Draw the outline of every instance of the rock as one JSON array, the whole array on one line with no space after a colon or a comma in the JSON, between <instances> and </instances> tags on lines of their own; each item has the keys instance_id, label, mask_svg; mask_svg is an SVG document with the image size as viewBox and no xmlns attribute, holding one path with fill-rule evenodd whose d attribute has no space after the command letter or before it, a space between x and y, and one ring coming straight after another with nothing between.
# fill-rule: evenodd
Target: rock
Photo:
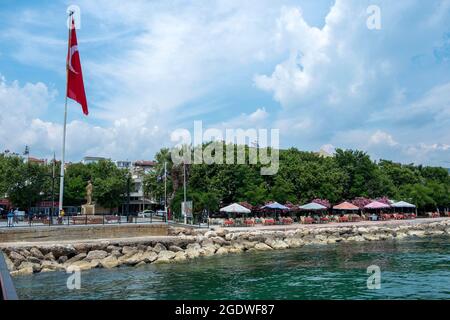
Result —
<instances>
[{"instance_id":1,"label":"rock","mask_svg":"<svg viewBox=\"0 0 450 320\"><path fill-rule=\"evenodd\" d=\"M176 252L183 251L183 249L178 246L174 245L171 245L169 248L170 251Z\"/></svg>"},{"instance_id":2,"label":"rock","mask_svg":"<svg viewBox=\"0 0 450 320\"><path fill-rule=\"evenodd\" d=\"M36 257L32 256L28 256L30 257L27 257L27 261L32 263L41 264L41 260Z\"/></svg>"},{"instance_id":3,"label":"rock","mask_svg":"<svg viewBox=\"0 0 450 320\"><path fill-rule=\"evenodd\" d=\"M424 231L418 230L410 230L409 232L408 230L408 235L413 236L420 237L424 237L426 236Z\"/></svg>"},{"instance_id":4,"label":"rock","mask_svg":"<svg viewBox=\"0 0 450 320\"><path fill-rule=\"evenodd\" d=\"M74 246L70 245L63 245L65 246L59 245L53 245L55 246L51 246L51 252L52 252L54 257L57 259L61 256L73 256L77 254L78 254L79 251L74 248Z\"/></svg>"},{"instance_id":5,"label":"rock","mask_svg":"<svg viewBox=\"0 0 450 320\"><path fill-rule=\"evenodd\" d=\"M216 237L217 235L217 233L213 231L208 231L203 235L208 238Z\"/></svg>"},{"instance_id":6,"label":"rock","mask_svg":"<svg viewBox=\"0 0 450 320\"><path fill-rule=\"evenodd\" d=\"M50 253L47 253L44 257L45 260L54 261L56 260L55 257L52 252L48 252Z\"/></svg>"},{"instance_id":7,"label":"rock","mask_svg":"<svg viewBox=\"0 0 450 320\"><path fill-rule=\"evenodd\" d=\"M107 257L108 255L109 254L105 251L101 250L94 250L89 252L85 259L87 261L97 260L101 260Z\"/></svg>"},{"instance_id":8,"label":"rock","mask_svg":"<svg viewBox=\"0 0 450 320\"><path fill-rule=\"evenodd\" d=\"M170 260L174 258L175 257L175 253L171 251L165 250L163 250L159 252L158 256L158 260Z\"/></svg>"},{"instance_id":9,"label":"rock","mask_svg":"<svg viewBox=\"0 0 450 320\"><path fill-rule=\"evenodd\" d=\"M172 259L175 261L183 261L187 259L186 255L184 251L180 251L175 253L175 257Z\"/></svg>"},{"instance_id":10,"label":"rock","mask_svg":"<svg viewBox=\"0 0 450 320\"><path fill-rule=\"evenodd\" d=\"M221 255L228 254L229 252L229 251L228 247L221 247L214 253L217 255Z\"/></svg>"},{"instance_id":11,"label":"rock","mask_svg":"<svg viewBox=\"0 0 450 320\"><path fill-rule=\"evenodd\" d=\"M24 263L23 261L17 269L19 269L18 270L27 268L31 267L34 273L39 272L42 268L40 264L38 263L34 263L26 261L24 261Z\"/></svg>"},{"instance_id":12,"label":"rock","mask_svg":"<svg viewBox=\"0 0 450 320\"><path fill-rule=\"evenodd\" d=\"M94 263L88 262L90 261L81 260L70 264L71 265L67 265L66 269L74 271L78 269L78 270L83 271L92 269L94 266L94 264L98 264L98 262Z\"/></svg>"},{"instance_id":13,"label":"rock","mask_svg":"<svg viewBox=\"0 0 450 320\"><path fill-rule=\"evenodd\" d=\"M64 267L56 262L52 261L43 261L41 265L42 269L41 272L55 271L59 271L64 270Z\"/></svg>"},{"instance_id":14,"label":"rock","mask_svg":"<svg viewBox=\"0 0 450 320\"><path fill-rule=\"evenodd\" d=\"M267 239L265 242L265 244L271 247L276 250L285 249L286 249L289 247L287 243L282 240L277 240Z\"/></svg>"},{"instance_id":15,"label":"rock","mask_svg":"<svg viewBox=\"0 0 450 320\"><path fill-rule=\"evenodd\" d=\"M257 243L254 248L255 249L261 251L273 250L272 247L271 247L264 243Z\"/></svg>"},{"instance_id":16,"label":"rock","mask_svg":"<svg viewBox=\"0 0 450 320\"><path fill-rule=\"evenodd\" d=\"M256 243L256 242L249 241L247 240L243 240L245 241L241 241L240 243L242 246L244 250L248 250L255 247Z\"/></svg>"},{"instance_id":17,"label":"rock","mask_svg":"<svg viewBox=\"0 0 450 320\"><path fill-rule=\"evenodd\" d=\"M154 252L159 253L162 251L168 250L167 249L163 244L159 243L158 243L154 246L153 250Z\"/></svg>"},{"instance_id":18,"label":"rock","mask_svg":"<svg viewBox=\"0 0 450 320\"><path fill-rule=\"evenodd\" d=\"M224 245L228 243L229 242L224 239L224 238L217 236L218 237L213 237L212 240L215 244Z\"/></svg>"},{"instance_id":19,"label":"rock","mask_svg":"<svg viewBox=\"0 0 450 320\"><path fill-rule=\"evenodd\" d=\"M10 272L11 276L20 276L33 274L34 272L32 267L27 267L14 271Z\"/></svg>"},{"instance_id":20,"label":"rock","mask_svg":"<svg viewBox=\"0 0 450 320\"><path fill-rule=\"evenodd\" d=\"M34 247L32 249L31 247L30 254L33 256L39 259L39 260L43 260L44 259L44 255L42 253L38 248Z\"/></svg>"},{"instance_id":21,"label":"rock","mask_svg":"<svg viewBox=\"0 0 450 320\"><path fill-rule=\"evenodd\" d=\"M200 256L200 248L196 248L192 247L186 249L185 253L187 257L187 258L191 259L196 258Z\"/></svg>"},{"instance_id":22,"label":"rock","mask_svg":"<svg viewBox=\"0 0 450 320\"><path fill-rule=\"evenodd\" d=\"M110 253L114 252L115 251L119 251L120 253L121 248L118 246L113 245L109 245L108 247L107 245L106 251Z\"/></svg>"},{"instance_id":23,"label":"rock","mask_svg":"<svg viewBox=\"0 0 450 320\"><path fill-rule=\"evenodd\" d=\"M128 254L123 256L118 259L120 264L131 265L135 265L142 261L142 257L143 253L142 252L138 252L132 255L129 252Z\"/></svg>"},{"instance_id":24,"label":"rock","mask_svg":"<svg viewBox=\"0 0 450 320\"><path fill-rule=\"evenodd\" d=\"M66 256L62 256L58 258L58 263L63 264L68 260L68 257Z\"/></svg>"},{"instance_id":25,"label":"rock","mask_svg":"<svg viewBox=\"0 0 450 320\"><path fill-rule=\"evenodd\" d=\"M136 267L140 267L145 265L147 264L143 261L139 262L139 263L134 266Z\"/></svg>"},{"instance_id":26,"label":"rock","mask_svg":"<svg viewBox=\"0 0 450 320\"><path fill-rule=\"evenodd\" d=\"M104 268L109 269L117 267L119 264L119 260L113 255L111 255L105 258L100 261L100 265Z\"/></svg>"},{"instance_id":27,"label":"rock","mask_svg":"<svg viewBox=\"0 0 450 320\"><path fill-rule=\"evenodd\" d=\"M91 248L89 244L83 243L75 243L73 246L77 253L87 253Z\"/></svg>"},{"instance_id":28,"label":"rock","mask_svg":"<svg viewBox=\"0 0 450 320\"><path fill-rule=\"evenodd\" d=\"M122 256L121 252L119 250L115 250L111 252L110 255L114 256L118 258L118 257Z\"/></svg>"},{"instance_id":29,"label":"rock","mask_svg":"<svg viewBox=\"0 0 450 320\"><path fill-rule=\"evenodd\" d=\"M235 246L231 247L228 250L229 253L239 253L243 252L243 249L239 247L233 247Z\"/></svg>"},{"instance_id":30,"label":"rock","mask_svg":"<svg viewBox=\"0 0 450 320\"><path fill-rule=\"evenodd\" d=\"M158 254L152 251L147 251L142 254L141 259L143 261L146 263L151 263L158 259Z\"/></svg>"},{"instance_id":31,"label":"rock","mask_svg":"<svg viewBox=\"0 0 450 320\"><path fill-rule=\"evenodd\" d=\"M130 246L124 246L122 249L122 254L126 255L130 253L136 254L135 253L139 251L135 248Z\"/></svg>"},{"instance_id":32,"label":"rock","mask_svg":"<svg viewBox=\"0 0 450 320\"><path fill-rule=\"evenodd\" d=\"M206 256L210 256L214 255L216 251L216 247L212 244L210 245L205 246L201 249L203 249L203 255Z\"/></svg>"},{"instance_id":33,"label":"rock","mask_svg":"<svg viewBox=\"0 0 450 320\"><path fill-rule=\"evenodd\" d=\"M14 271L16 270L16 266L14 264L7 255L4 255L5 260L6 264L7 267L9 271ZM1 251L0 254L2 254Z\"/></svg>"},{"instance_id":34,"label":"rock","mask_svg":"<svg viewBox=\"0 0 450 320\"><path fill-rule=\"evenodd\" d=\"M22 255L14 251L11 251L9 255L9 257L16 267L19 266L22 262L26 260L26 258Z\"/></svg>"},{"instance_id":35,"label":"rock","mask_svg":"<svg viewBox=\"0 0 450 320\"><path fill-rule=\"evenodd\" d=\"M200 244L195 242L196 243L191 243L187 245L187 250L192 249L198 250L201 249L201 245Z\"/></svg>"},{"instance_id":36,"label":"rock","mask_svg":"<svg viewBox=\"0 0 450 320\"><path fill-rule=\"evenodd\" d=\"M291 248L296 248L300 247L304 245L304 243L301 239L297 238L290 238L286 240L286 244Z\"/></svg>"},{"instance_id":37,"label":"rock","mask_svg":"<svg viewBox=\"0 0 450 320\"><path fill-rule=\"evenodd\" d=\"M229 230L227 230L223 228L219 228L215 230L216 235L219 237L224 237L228 232L229 234Z\"/></svg>"},{"instance_id":38,"label":"rock","mask_svg":"<svg viewBox=\"0 0 450 320\"><path fill-rule=\"evenodd\" d=\"M83 259L87 256L87 254L83 252L84 253L81 253L69 259L64 263L68 265L69 265L74 263Z\"/></svg>"}]
</instances>

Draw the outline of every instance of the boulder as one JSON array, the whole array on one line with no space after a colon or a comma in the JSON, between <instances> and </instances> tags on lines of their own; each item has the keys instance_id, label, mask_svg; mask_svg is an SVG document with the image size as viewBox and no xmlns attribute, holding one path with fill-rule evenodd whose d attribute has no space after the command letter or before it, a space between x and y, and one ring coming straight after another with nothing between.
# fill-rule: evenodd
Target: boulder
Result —
<instances>
[{"instance_id":1,"label":"boulder","mask_svg":"<svg viewBox=\"0 0 450 320\"><path fill-rule=\"evenodd\" d=\"M135 265L142 261L141 259L142 259L143 252L138 252L134 254L131 254L129 253L123 256L119 257L119 263L122 264L134 266Z\"/></svg>"},{"instance_id":2,"label":"boulder","mask_svg":"<svg viewBox=\"0 0 450 320\"><path fill-rule=\"evenodd\" d=\"M87 256L87 254L83 252L84 253L81 253L69 259L64 263L68 265L69 265L74 263L83 259Z\"/></svg>"},{"instance_id":3,"label":"boulder","mask_svg":"<svg viewBox=\"0 0 450 320\"><path fill-rule=\"evenodd\" d=\"M68 257L66 256L62 256L58 258L58 263L63 264L68 260Z\"/></svg>"},{"instance_id":4,"label":"boulder","mask_svg":"<svg viewBox=\"0 0 450 320\"><path fill-rule=\"evenodd\" d=\"M146 263L151 263L158 259L158 254L152 251L147 251L142 254L141 259L143 261Z\"/></svg>"},{"instance_id":5,"label":"boulder","mask_svg":"<svg viewBox=\"0 0 450 320\"><path fill-rule=\"evenodd\" d=\"M162 259L166 259L169 260L174 258L175 257L175 253L171 251L167 250L163 250L159 252L158 256L158 260Z\"/></svg>"},{"instance_id":6,"label":"boulder","mask_svg":"<svg viewBox=\"0 0 450 320\"><path fill-rule=\"evenodd\" d=\"M255 249L259 251L262 251L273 250L272 247L271 247L264 243L257 243L254 248Z\"/></svg>"},{"instance_id":7,"label":"boulder","mask_svg":"<svg viewBox=\"0 0 450 320\"><path fill-rule=\"evenodd\" d=\"M20 276L33 274L34 272L32 267L27 267L14 271L10 272L11 276Z\"/></svg>"},{"instance_id":8,"label":"boulder","mask_svg":"<svg viewBox=\"0 0 450 320\"><path fill-rule=\"evenodd\" d=\"M73 246L77 253L87 253L90 249L91 251L91 246L89 244L83 243L75 243Z\"/></svg>"},{"instance_id":9,"label":"boulder","mask_svg":"<svg viewBox=\"0 0 450 320\"><path fill-rule=\"evenodd\" d=\"M55 257L52 252L47 253L44 257L44 259L50 261L54 261L56 260Z\"/></svg>"},{"instance_id":10,"label":"boulder","mask_svg":"<svg viewBox=\"0 0 450 320\"><path fill-rule=\"evenodd\" d=\"M41 264L41 260L36 257L32 256L28 256L27 259L27 261L32 263Z\"/></svg>"},{"instance_id":11,"label":"boulder","mask_svg":"<svg viewBox=\"0 0 450 320\"><path fill-rule=\"evenodd\" d=\"M154 252L159 253L162 251L166 251L167 249L163 244L159 243L158 243L154 246L153 250Z\"/></svg>"},{"instance_id":12,"label":"boulder","mask_svg":"<svg viewBox=\"0 0 450 320\"><path fill-rule=\"evenodd\" d=\"M16 270L16 266L14 264L7 255L4 255L5 260L6 264L7 267L9 271L13 271ZM0 254L2 254L1 251Z\"/></svg>"},{"instance_id":13,"label":"boulder","mask_svg":"<svg viewBox=\"0 0 450 320\"><path fill-rule=\"evenodd\" d=\"M301 239L297 238L290 238L286 240L286 244L291 248L296 248L300 247L304 245L304 243Z\"/></svg>"},{"instance_id":14,"label":"boulder","mask_svg":"<svg viewBox=\"0 0 450 320\"><path fill-rule=\"evenodd\" d=\"M135 254L136 253L139 251L135 248L130 246L124 246L122 249L122 254L127 255L131 253Z\"/></svg>"},{"instance_id":15,"label":"boulder","mask_svg":"<svg viewBox=\"0 0 450 320\"><path fill-rule=\"evenodd\" d=\"M97 260L101 260L107 257L108 255L109 254L105 251L101 250L94 250L89 252L85 259L87 261Z\"/></svg>"},{"instance_id":16,"label":"boulder","mask_svg":"<svg viewBox=\"0 0 450 320\"><path fill-rule=\"evenodd\" d=\"M22 255L14 251L11 251L9 255L9 257L14 264L15 266L19 266L20 264L21 263L27 259Z\"/></svg>"},{"instance_id":17,"label":"boulder","mask_svg":"<svg viewBox=\"0 0 450 320\"><path fill-rule=\"evenodd\" d=\"M217 237L213 237L212 240L215 244L224 245L228 244L229 242L223 238L218 236Z\"/></svg>"},{"instance_id":18,"label":"boulder","mask_svg":"<svg viewBox=\"0 0 450 320\"><path fill-rule=\"evenodd\" d=\"M217 255L221 255L228 254L229 252L229 247L221 247L214 253Z\"/></svg>"},{"instance_id":19,"label":"boulder","mask_svg":"<svg viewBox=\"0 0 450 320\"><path fill-rule=\"evenodd\" d=\"M42 267L41 273L42 272L55 271L59 271L64 270L64 267L56 262L54 261L42 261L41 267Z\"/></svg>"},{"instance_id":20,"label":"boulder","mask_svg":"<svg viewBox=\"0 0 450 320\"><path fill-rule=\"evenodd\" d=\"M175 245L171 245L169 248L170 251L177 252L182 251L184 250L180 247Z\"/></svg>"},{"instance_id":21,"label":"boulder","mask_svg":"<svg viewBox=\"0 0 450 320\"><path fill-rule=\"evenodd\" d=\"M216 247L212 244L210 245L205 246L201 249L203 249L202 255L206 256L210 256L214 255L216 251Z\"/></svg>"},{"instance_id":22,"label":"boulder","mask_svg":"<svg viewBox=\"0 0 450 320\"><path fill-rule=\"evenodd\" d=\"M223 228L219 228L215 230L216 235L219 237L224 237L228 232L229 234L229 230L227 230Z\"/></svg>"},{"instance_id":23,"label":"boulder","mask_svg":"<svg viewBox=\"0 0 450 320\"><path fill-rule=\"evenodd\" d=\"M25 269L31 267L34 273L39 272L42 268L40 264L38 263L36 263L25 261L20 264L20 266L16 269L20 270L21 269Z\"/></svg>"},{"instance_id":24,"label":"boulder","mask_svg":"<svg viewBox=\"0 0 450 320\"><path fill-rule=\"evenodd\" d=\"M32 249L31 247L30 254L33 256L41 260L45 259L44 258L44 255L42 253L38 248L34 247Z\"/></svg>"},{"instance_id":25,"label":"boulder","mask_svg":"<svg viewBox=\"0 0 450 320\"><path fill-rule=\"evenodd\" d=\"M173 260L176 261L183 261L187 259L186 255L184 251L178 251L180 252L176 252L174 257Z\"/></svg>"},{"instance_id":26,"label":"boulder","mask_svg":"<svg viewBox=\"0 0 450 320\"><path fill-rule=\"evenodd\" d=\"M147 264L143 261L139 262L139 263L134 266L136 267L140 267L145 265Z\"/></svg>"},{"instance_id":27,"label":"boulder","mask_svg":"<svg viewBox=\"0 0 450 320\"><path fill-rule=\"evenodd\" d=\"M119 261L115 256L111 255L105 258L100 261L100 265L104 268L109 269L117 267L119 265Z\"/></svg>"},{"instance_id":28,"label":"boulder","mask_svg":"<svg viewBox=\"0 0 450 320\"><path fill-rule=\"evenodd\" d=\"M191 243L187 245L187 250L191 249L198 250L202 247L201 246L199 243L195 242L196 243Z\"/></svg>"},{"instance_id":29,"label":"boulder","mask_svg":"<svg viewBox=\"0 0 450 320\"><path fill-rule=\"evenodd\" d=\"M213 231L208 231L203 235L208 238L216 237L217 235L217 233Z\"/></svg>"},{"instance_id":30,"label":"boulder","mask_svg":"<svg viewBox=\"0 0 450 320\"><path fill-rule=\"evenodd\" d=\"M200 248L192 247L191 248L187 248L185 251L187 258L191 259L196 258L200 256Z\"/></svg>"},{"instance_id":31,"label":"boulder","mask_svg":"<svg viewBox=\"0 0 450 320\"><path fill-rule=\"evenodd\" d=\"M289 247L287 243L282 240L268 239L265 242L265 244L271 247L276 250L285 249L286 249Z\"/></svg>"},{"instance_id":32,"label":"boulder","mask_svg":"<svg viewBox=\"0 0 450 320\"><path fill-rule=\"evenodd\" d=\"M73 271L79 269L77 270L83 271L92 269L94 266L94 264L98 264L98 262L92 263L88 261L82 260L78 261L77 261L70 264L65 263L67 264L66 270L71 270Z\"/></svg>"}]
</instances>

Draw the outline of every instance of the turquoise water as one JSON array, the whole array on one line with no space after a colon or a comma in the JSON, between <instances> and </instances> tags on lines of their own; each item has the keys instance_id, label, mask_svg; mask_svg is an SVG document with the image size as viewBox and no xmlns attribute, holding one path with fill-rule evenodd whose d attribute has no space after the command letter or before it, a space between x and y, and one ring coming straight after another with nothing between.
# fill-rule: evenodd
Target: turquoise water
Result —
<instances>
[{"instance_id":1,"label":"turquoise water","mask_svg":"<svg viewBox=\"0 0 450 320\"><path fill-rule=\"evenodd\" d=\"M38 274L13 278L21 299L450 299L450 238L435 238L428 239L312 246L281 251L263 252L201 258L181 263L162 265L148 265L140 267L122 267L111 270L97 269L81 272L81 290L68 290L66 284L68 275L62 272ZM367 287L367 269L368 265L378 265L381 269L381 289L371 291Z\"/></svg>"}]
</instances>

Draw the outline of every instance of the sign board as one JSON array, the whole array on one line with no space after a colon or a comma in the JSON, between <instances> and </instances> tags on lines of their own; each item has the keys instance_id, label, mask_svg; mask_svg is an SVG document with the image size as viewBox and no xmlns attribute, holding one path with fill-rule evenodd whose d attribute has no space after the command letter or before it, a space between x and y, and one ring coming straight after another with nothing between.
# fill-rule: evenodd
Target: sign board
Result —
<instances>
[{"instance_id":1,"label":"sign board","mask_svg":"<svg viewBox=\"0 0 450 320\"><path fill-rule=\"evenodd\" d=\"M192 218L193 216L193 202L191 201L185 201L187 202L182 202L182 203L181 207L182 215L188 217L188 218Z\"/></svg>"}]
</instances>

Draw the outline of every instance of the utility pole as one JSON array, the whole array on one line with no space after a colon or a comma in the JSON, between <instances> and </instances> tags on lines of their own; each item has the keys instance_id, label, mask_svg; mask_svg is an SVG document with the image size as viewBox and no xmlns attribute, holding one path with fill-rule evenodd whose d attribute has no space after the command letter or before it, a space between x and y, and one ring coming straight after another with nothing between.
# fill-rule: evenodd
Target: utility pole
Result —
<instances>
[{"instance_id":1,"label":"utility pole","mask_svg":"<svg viewBox=\"0 0 450 320\"><path fill-rule=\"evenodd\" d=\"M168 220L167 213L167 161L165 161L164 164L164 209L166 217L167 221Z\"/></svg>"},{"instance_id":2,"label":"utility pole","mask_svg":"<svg viewBox=\"0 0 450 320\"><path fill-rule=\"evenodd\" d=\"M186 169L185 162L183 162L183 178L184 196L184 203L183 207L184 219L184 223L187 224L187 220L186 203Z\"/></svg>"}]
</instances>

